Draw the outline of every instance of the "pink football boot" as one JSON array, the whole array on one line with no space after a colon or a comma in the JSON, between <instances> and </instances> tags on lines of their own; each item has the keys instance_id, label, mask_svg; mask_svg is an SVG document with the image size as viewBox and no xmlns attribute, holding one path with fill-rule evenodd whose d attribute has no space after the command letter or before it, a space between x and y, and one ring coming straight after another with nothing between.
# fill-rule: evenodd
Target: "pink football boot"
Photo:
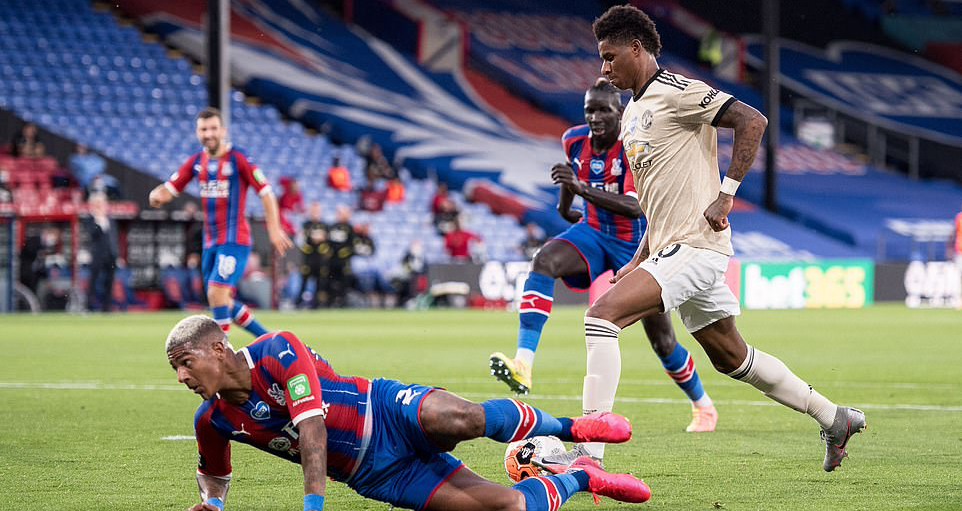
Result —
<instances>
[{"instance_id":1,"label":"pink football boot","mask_svg":"<svg viewBox=\"0 0 962 511\"><path fill-rule=\"evenodd\" d=\"M624 416L616 413L600 411L579 417L572 417L573 423L571 427L572 441L577 442L589 442L622 443L628 441L631 437L632 428L629 420Z\"/></svg>"}]
</instances>

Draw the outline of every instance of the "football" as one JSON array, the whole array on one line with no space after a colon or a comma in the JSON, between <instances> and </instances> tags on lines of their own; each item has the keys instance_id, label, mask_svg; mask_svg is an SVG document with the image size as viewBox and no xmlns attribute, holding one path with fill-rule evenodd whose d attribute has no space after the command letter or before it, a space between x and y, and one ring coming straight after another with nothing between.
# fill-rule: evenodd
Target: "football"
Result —
<instances>
[{"instance_id":1,"label":"football","mask_svg":"<svg viewBox=\"0 0 962 511\"><path fill-rule=\"evenodd\" d=\"M547 475L547 472L535 466L531 462L532 458L541 458L546 456L563 454L567 451L561 440L554 436L538 436L510 443L507 447L504 460L505 469L509 478L516 482L532 476Z\"/></svg>"}]
</instances>

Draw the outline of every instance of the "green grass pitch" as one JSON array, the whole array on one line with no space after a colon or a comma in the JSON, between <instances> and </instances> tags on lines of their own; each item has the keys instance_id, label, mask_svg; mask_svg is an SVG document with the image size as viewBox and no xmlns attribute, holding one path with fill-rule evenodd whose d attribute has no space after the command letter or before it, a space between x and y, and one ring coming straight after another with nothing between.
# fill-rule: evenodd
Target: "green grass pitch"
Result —
<instances>
[{"instance_id":1,"label":"green grass pitch","mask_svg":"<svg viewBox=\"0 0 962 511\"><path fill-rule=\"evenodd\" d=\"M799 510L962 509L962 311L908 309L887 304L862 310L747 311L738 320L747 341L783 359L794 371L836 402L862 406L870 427L850 443L851 455L834 474L820 470L824 448L813 420L770 402L754 389L715 372L691 337L679 328L679 339L692 351L702 379L721 412L717 432L704 434L684 433L691 414L682 393L670 381L636 325L621 335L623 368L616 410L632 418L635 437L625 445L608 447L608 469L636 472L653 487L652 501L634 507L606 500L596 508L588 494L577 495L562 509ZM192 434L192 418L199 399L177 383L162 351L165 334L182 313L153 314L0 316L0 509L135 510L183 509L196 501L194 441L163 438ZM313 313L258 313L268 328L291 330L331 361L338 372L440 385L474 400L506 395L506 389L487 374L487 355L495 350L513 353L517 318L514 313L475 311L386 312L338 311ZM546 328L535 366L535 392L528 401L558 415L578 414L585 359L580 308L557 308ZM298 466L239 444L233 444L234 477L227 504L230 510L289 510L302 508L302 477ZM460 445L455 453L482 475L507 484L501 462L504 446L485 439ZM329 483L327 501L330 510L387 510L389 506L361 498L339 483ZM237 348L252 338L235 326L230 337Z\"/></svg>"}]
</instances>

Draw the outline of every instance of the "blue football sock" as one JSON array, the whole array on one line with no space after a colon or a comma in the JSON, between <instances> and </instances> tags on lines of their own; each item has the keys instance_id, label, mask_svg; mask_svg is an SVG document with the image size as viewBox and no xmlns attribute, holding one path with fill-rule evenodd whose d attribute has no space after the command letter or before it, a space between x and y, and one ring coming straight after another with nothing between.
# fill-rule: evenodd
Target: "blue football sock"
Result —
<instances>
[{"instance_id":1,"label":"blue football sock","mask_svg":"<svg viewBox=\"0 0 962 511\"><path fill-rule=\"evenodd\" d=\"M259 322L247 306L238 300L234 300L231 315L235 323L244 328L256 336L260 336L268 332Z\"/></svg>"},{"instance_id":2,"label":"blue football sock","mask_svg":"<svg viewBox=\"0 0 962 511\"><path fill-rule=\"evenodd\" d=\"M572 495L578 491L582 491L588 489L588 474L582 469L569 472L544 476L527 478L515 484L513 488L521 492L525 497L525 510L530 511L555 511Z\"/></svg>"},{"instance_id":3,"label":"blue football sock","mask_svg":"<svg viewBox=\"0 0 962 511\"><path fill-rule=\"evenodd\" d=\"M696 401L704 397L705 393L699 376L695 368L693 360L687 350L680 342L676 342L674 350L668 355L664 357L660 357L666 371L675 382L687 395L692 401Z\"/></svg>"},{"instance_id":4,"label":"blue football sock","mask_svg":"<svg viewBox=\"0 0 962 511\"><path fill-rule=\"evenodd\" d=\"M525 281L520 307L519 320L520 320L517 344L517 348L536 351L544 325L549 317L553 300L554 278L532 270Z\"/></svg>"},{"instance_id":5,"label":"blue football sock","mask_svg":"<svg viewBox=\"0 0 962 511\"><path fill-rule=\"evenodd\" d=\"M546 412L515 399L501 398L484 401L481 404L485 412L485 436L500 442L511 442L534 436L553 435L564 441L571 441L571 431L572 419L565 417L557 418Z\"/></svg>"},{"instance_id":6,"label":"blue football sock","mask_svg":"<svg viewBox=\"0 0 962 511\"><path fill-rule=\"evenodd\" d=\"M229 331L231 320L230 310L228 305L222 305L220 306L212 306L211 311L214 319L225 333Z\"/></svg>"}]
</instances>

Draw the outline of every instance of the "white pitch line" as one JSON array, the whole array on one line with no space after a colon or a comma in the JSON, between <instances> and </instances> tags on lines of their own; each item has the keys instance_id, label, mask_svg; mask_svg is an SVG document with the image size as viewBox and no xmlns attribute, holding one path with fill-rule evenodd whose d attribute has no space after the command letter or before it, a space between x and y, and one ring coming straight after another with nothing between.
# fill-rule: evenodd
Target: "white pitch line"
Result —
<instances>
[{"instance_id":1,"label":"white pitch line","mask_svg":"<svg viewBox=\"0 0 962 511\"><path fill-rule=\"evenodd\" d=\"M195 438L194 436L182 435L169 435L171 436L166 436L160 438L163 440L194 440Z\"/></svg>"},{"instance_id":2,"label":"white pitch line","mask_svg":"<svg viewBox=\"0 0 962 511\"><path fill-rule=\"evenodd\" d=\"M108 384L93 382L63 382L55 383L33 382L0 382L0 389L33 389L56 390L129 390L152 391L183 391L186 387L179 385ZM887 410L906 410L927 411L962 412L962 406L943 405L855 403L851 406L868 409ZM616 398L619 402L632 403L659 404L689 404L690 400L674 398L647 398L626 396ZM773 401L731 400L712 399L714 402L722 405L749 406L783 406ZM558 400L565 401L581 401L582 395L560 395L532 394L526 397L533 399ZM458 392L462 397L481 399L504 397L496 394L472 392Z\"/></svg>"},{"instance_id":3,"label":"white pitch line","mask_svg":"<svg viewBox=\"0 0 962 511\"><path fill-rule=\"evenodd\" d=\"M896 382L870 382L848 381L830 381L812 384L821 387L844 387L894 389L920 389L935 390L940 389L944 390L955 389L962 387L962 383L947 383L943 382L931 383ZM659 386L676 386L675 382L667 378L661 379L629 379L623 378L619 381L619 385ZM470 377L466 378L431 378L432 383L458 383L473 384L498 383L492 378L481 378ZM538 378L538 384L575 384L582 385L582 379L564 378ZM710 381L709 386L721 386L742 387L744 383L732 380ZM408 378L412 381L426 380L428 378Z\"/></svg>"},{"instance_id":4,"label":"white pitch line","mask_svg":"<svg viewBox=\"0 0 962 511\"><path fill-rule=\"evenodd\" d=\"M962 406L907 404L889 404L855 403L850 406L867 409L892 410L940 411L947 412L962 412ZM690 404L691 400L674 398L646 398L626 396L616 398L616 402L654 404ZM769 401L733 400L713 399L714 403L722 405L749 406L784 406L776 402ZM582 395L553 395L531 394L524 397L530 399L536 399L570 401L582 401ZM483 393L469 392L458 392L463 397L477 399L495 398L500 396Z\"/></svg>"}]
</instances>

